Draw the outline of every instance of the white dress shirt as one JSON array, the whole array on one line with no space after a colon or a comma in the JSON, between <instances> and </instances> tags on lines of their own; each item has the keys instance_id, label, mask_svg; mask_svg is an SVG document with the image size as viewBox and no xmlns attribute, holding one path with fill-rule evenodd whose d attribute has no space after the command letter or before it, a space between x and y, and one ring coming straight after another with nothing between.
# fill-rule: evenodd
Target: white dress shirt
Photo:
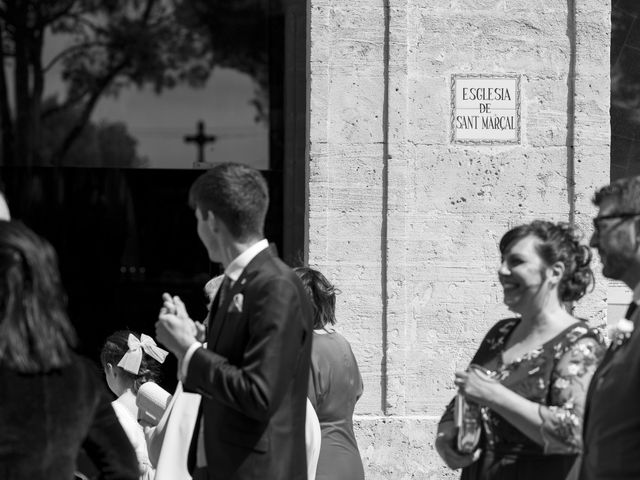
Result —
<instances>
[{"instance_id":1,"label":"white dress shirt","mask_svg":"<svg viewBox=\"0 0 640 480\"><path fill-rule=\"evenodd\" d=\"M224 275L230 279L229 289L239 279L247 265L260 253L269 247L269 243L266 239L262 239L237 256L225 269ZM196 350L203 345L199 342L195 341L190 346L184 356L179 369L179 376L180 380L184 381L187 375L189 362Z\"/></svg>"}]
</instances>

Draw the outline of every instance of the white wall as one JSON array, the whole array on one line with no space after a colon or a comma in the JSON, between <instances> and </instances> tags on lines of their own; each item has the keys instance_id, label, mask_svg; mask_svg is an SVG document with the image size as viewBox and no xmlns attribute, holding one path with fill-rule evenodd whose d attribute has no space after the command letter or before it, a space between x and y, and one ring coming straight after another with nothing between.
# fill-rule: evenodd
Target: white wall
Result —
<instances>
[{"instance_id":1,"label":"white wall","mask_svg":"<svg viewBox=\"0 0 640 480\"><path fill-rule=\"evenodd\" d=\"M339 286L338 327L352 343L365 380L365 393L358 405L358 437L369 479L444 478L449 474L431 448L436 422L452 393L453 371L465 366L489 326L509 313L501 304L501 293L495 274L498 261L497 242L508 228L534 218L567 220L572 216L590 235L591 199L595 187L609 182L609 1L581 0L577 12L569 11L573 1L541 0L389 0L388 10L382 0L310 0L310 93L309 260ZM467 146L450 144L450 75L463 73L493 74L512 73L521 75L522 141L518 146ZM605 288L601 285L577 309L597 324L605 318Z\"/></svg>"}]
</instances>

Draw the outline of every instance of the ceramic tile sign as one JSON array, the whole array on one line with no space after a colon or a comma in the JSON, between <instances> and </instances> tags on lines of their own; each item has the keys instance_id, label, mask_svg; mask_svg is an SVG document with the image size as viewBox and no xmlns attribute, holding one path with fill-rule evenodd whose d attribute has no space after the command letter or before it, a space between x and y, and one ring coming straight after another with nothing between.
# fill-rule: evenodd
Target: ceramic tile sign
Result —
<instances>
[{"instance_id":1,"label":"ceramic tile sign","mask_svg":"<svg viewBox=\"0 0 640 480\"><path fill-rule=\"evenodd\" d=\"M516 75L464 75L453 74L451 84L451 142L463 144L519 144L521 139L520 128L521 120L520 115L520 77Z\"/></svg>"}]
</instances>

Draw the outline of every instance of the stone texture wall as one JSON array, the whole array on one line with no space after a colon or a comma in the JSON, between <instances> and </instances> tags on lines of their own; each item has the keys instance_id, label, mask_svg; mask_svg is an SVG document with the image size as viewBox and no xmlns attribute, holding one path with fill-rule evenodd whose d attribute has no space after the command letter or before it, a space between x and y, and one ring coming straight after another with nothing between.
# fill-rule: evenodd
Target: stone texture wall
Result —
<instances>
[{"instance_id":1,"label":"stone texture wall","mask_svg":"<svg viewBox=\"0 0 640 480\"><path fill-rule=\"evenodd\" d=\"M608 182L609 167L609 70L610 2L606 0L404 0L310 0L310 35L309 263L321 269L339 288L338 328L351 342L364 378L365 392L357 407L357 435L368 479L436 479L457 477L443 466L432 446L437 420L452 394L453 371L465 367L483 335L494 322L507 315L497 280L498 241L507 228L531 219L573 220L590 235L591 197L595 187ZM451 74L521 74L522 144L505 146L465 146L450 143L450 90ZM578 313L597 323L604 319L605 291L601 285L578 306Z\"/></svg>"}]
</instances>

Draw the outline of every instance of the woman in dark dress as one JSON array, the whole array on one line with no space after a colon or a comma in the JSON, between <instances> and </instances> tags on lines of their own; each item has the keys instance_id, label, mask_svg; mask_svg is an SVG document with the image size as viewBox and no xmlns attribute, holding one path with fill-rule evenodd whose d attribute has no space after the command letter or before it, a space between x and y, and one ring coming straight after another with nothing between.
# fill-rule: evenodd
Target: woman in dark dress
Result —
<instances>
[{"instance_id":1,"label":"woman in dark dress","mask_svg":"<svg viewBox=\"0 0 640 480\"><path fill-rule=\"evenodd\" d=\"M335 289L327 279L318 271L305 267L295 269L311 300L314 313L314 330L312 346L311 365L308 396L317 414L320 425L322 437L316 475L316 480L364 480L363 467L353 429L352 419L355 406L363 391L363 384L356 360L347 340L333 329L335 322Z\"/></svg>"},{"instance_id":2,"label":"woman in dark dress","mask_svg":"<svg viewBox=\"0 0 640 480\"><path fill-rule=\"evenodd\" d=\"M79 453L82 447L98 469L97 479L138 480L138 466L134 452L118 421L97 368L88 361L74 354L75 333L67 317L64 306L65 298L61 287L55 252L47 242L19 223L0 221L0 480L69 480L73 478Z\"/></svg>"},{"instance_id":3,"label":"woman in dark dress","mask_svg":"<svg viewBox=\"0 0 640 480\"><path fill-rule=\"evenodd\" d=\"M463 468L462 478L473 480L531 479L562 480L569 474L581 449L582 419L588 384L604 352L604 344L600 334L569 313L563 303L581 299L594 280L590 265L591 251L579 242L580 237L575 228L540 220L509 230L499 243L502 259L498 274L504 293L504 303L521 317L501 320L489 331L472 360L472 367L464 372L457 372L455 383L467 401L480 406L481 437L479 447L469 455L458 452L456 445L457 430L453 420L453 401L440 421L435 449L452 469Z\"/></svg>"}]
</instances>

